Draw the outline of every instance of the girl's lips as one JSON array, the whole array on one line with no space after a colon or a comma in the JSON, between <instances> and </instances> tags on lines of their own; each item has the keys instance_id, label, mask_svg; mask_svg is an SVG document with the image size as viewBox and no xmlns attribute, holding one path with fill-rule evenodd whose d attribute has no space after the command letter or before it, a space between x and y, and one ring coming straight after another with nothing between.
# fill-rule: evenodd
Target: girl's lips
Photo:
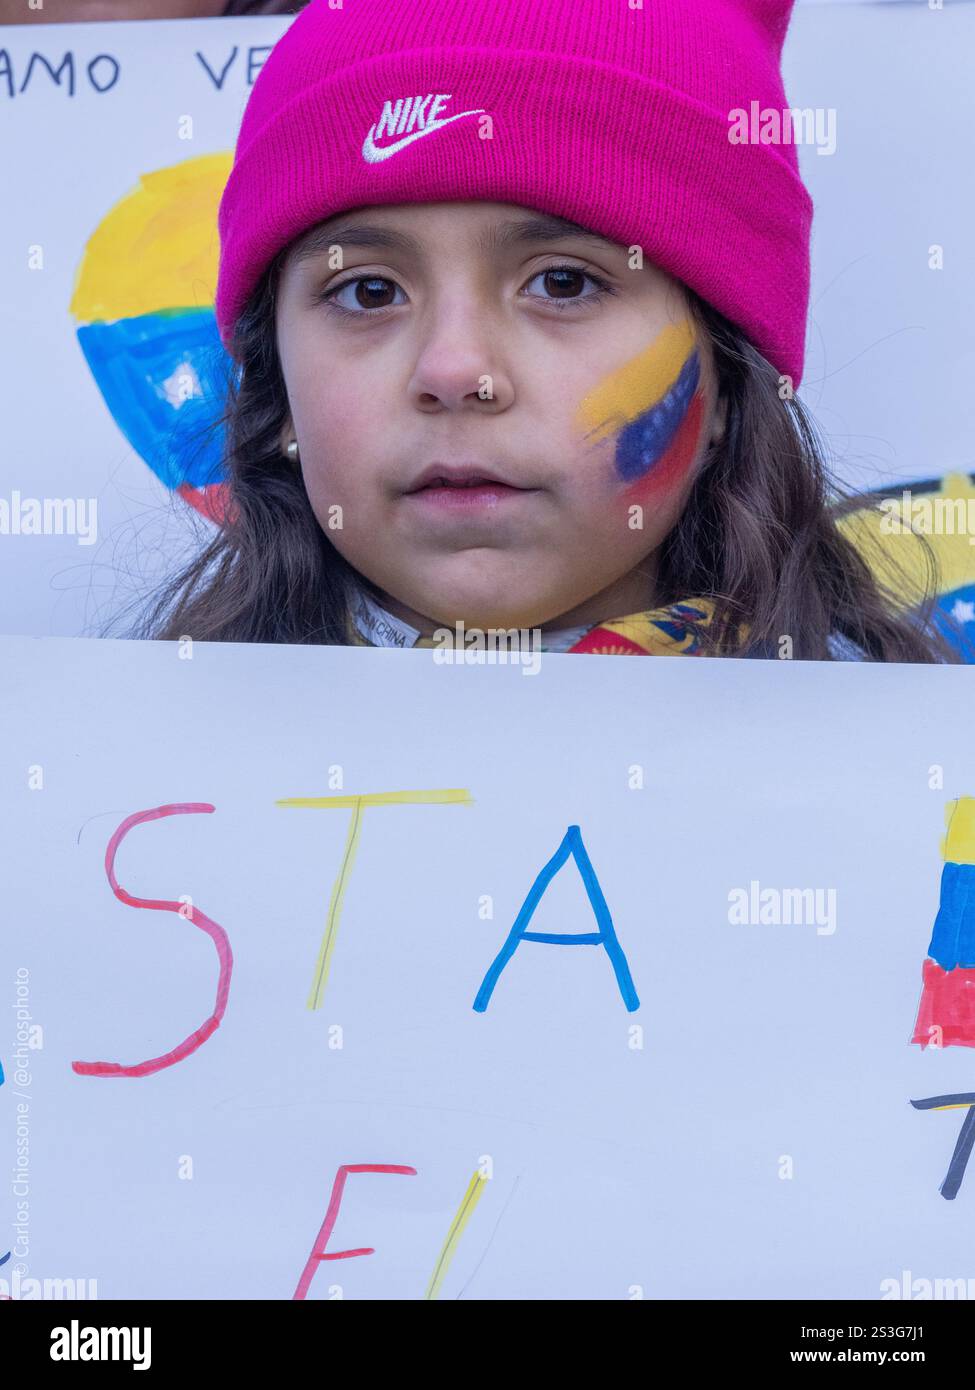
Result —
<instances>
[{"instance_id":1,"label":"girl's lips","mask_svg":"<svg viewBox=\"0 0 975 1390\"><path fill-rule=\"evenodd\" d=\"M427 507L454 510L492 509L518 499L534 495L537 489L524 489L493 482L486 482L481 484L458 486L431 485L406 494L408 498Z\"/></svg>"}]
</instances>

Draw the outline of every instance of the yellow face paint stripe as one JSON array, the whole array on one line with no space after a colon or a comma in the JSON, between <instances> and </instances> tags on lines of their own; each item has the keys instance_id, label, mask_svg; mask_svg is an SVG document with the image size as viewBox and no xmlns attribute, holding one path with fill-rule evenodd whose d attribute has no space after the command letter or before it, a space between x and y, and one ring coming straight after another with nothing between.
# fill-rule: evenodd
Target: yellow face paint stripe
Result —
<instances>
[{"instance_id":1,"label":"yellow face paint stripe","mask_svg":"<svg viewBox=\"0 0 975 1390\"><path fill-rule=\"evenodd\" d=\"M617 432L663 397L676 381L687 358L697 344L689 319L679 324L666 327L646 349L613 373L582 400L577 413L577 423L584 429L592 442L597 442Z\"/></svg>"}]
</instances>

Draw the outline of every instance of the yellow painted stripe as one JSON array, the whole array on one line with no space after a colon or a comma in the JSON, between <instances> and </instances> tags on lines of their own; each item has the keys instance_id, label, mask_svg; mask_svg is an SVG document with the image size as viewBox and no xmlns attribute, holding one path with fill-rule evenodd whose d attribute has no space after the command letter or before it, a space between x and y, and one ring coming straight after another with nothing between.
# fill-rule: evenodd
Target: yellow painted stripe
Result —
<instances>
[{"instance_id":1,"label":"yellow painted stripe","mask_svg":"<svg viewBox=\"0 0 975 1390\"><path fill-rule=\"evenodd\" d=\"M166 310L207 307L213 304L219 261L218 205L234 160L231 152L196 157L140 175L137 184L106 213L85 246L72 293L69 311L79 323L108 322Z\"/></svg>"},{"instance_id":2,"label":"yellow painted stripe","mask_svg":"<svg viewBox=\"0 0 975 1390\"><path fill-rule=\"evenodd\" d=\"M324 933L316 961L307 1007L313 1010L321 1008L346 890L359 843L363 809L368 806L414 804L474 804L468 789L451 788L322 797L277 799L275 804L282 807L317 808L349 808L353 811L340 870L333 886Z\"/></svg>"},{"instance_id":3,"label":"yellow painted stripe","mask_svg":"<svg viewBox=\"0 0 975 1390\"><path fill-rule=\"evenodd\" d=\"M355 804L351 819L342 864L332 890L325 930L316 962L312 986L307 1005L311 1009L317 1009L321 1007L345 893L358 845L362 817L360 804Z\"/></svg>"},{"instance_id":4,"label":"yellow painted stripe","mask_svg":"<svg viewBox=\"0 0 975 1390\"><path fill-rule=\"evenodd\" d=\"M975 797L963 796L946 804L945 813L947 832L941 842L943 857L950 863L975 865Z\"/></svg>"},{"instance_id":5,"label":"yellow painted stripe","mask_svg":"<svg viewBox=\"0 0 975 1390\"><path fill-rule=\"evenodd\" d=\"M975 547L964 543L964 537L948 532L930 533L918 527L911 531L910 509L904 509L901 495L893 497L893 510L882 512L876 502L850 513L837 522L838 529L854 544L878 581L894 594L893 602L900 609L914 607L922 600L930 581L928 573L928 546L933 551L937 566L936 585L938 593L943 594L975 582ZM975 487L965 473L951 473L942 476L938 492L913 497L915 502L940 500L949 511L960 501L966 508L975 498Z\"/></svg>"},{"instance_id":6,"label":"yellow painted stripe","mask_svg":"<svg viewBox=\"0 0 975 1390\"><path fill-rule=\"evenodd\" d=\"M454 1217L437 1261L424 1297L428 1300L436 1299L460 1240L486 1185L487 1179L483 1178L479 1170L476 1169Z\"/></svg>"},{"instance_id":7,"label":"yellow painted stripe","mask_svg":"<svg viewBox=\"0 0 975 1390\"><path fill-rule=\"evenodd\" d=\"M279 806L309 808L343 807L348 808L359 804L369 806L407 804L473 804L473 798L467 789L424 789L420 790L353 795L279 799L274 803Z\"/></svg>"},{"instance_id":8,"label":"yellow painted stripe","mask_svg":"<svg viewBox=\"0 0 975 1390\"><path fill-rule=\"evenodd\" d=\"M661 399L673 385L695 345L695 337L690 321L686 320L679 324L666 327L645 350L615 371L581 401L577 414L577 423L586 433L590 442L596 442L617 432Z\"/></svg>"}]
</instances>

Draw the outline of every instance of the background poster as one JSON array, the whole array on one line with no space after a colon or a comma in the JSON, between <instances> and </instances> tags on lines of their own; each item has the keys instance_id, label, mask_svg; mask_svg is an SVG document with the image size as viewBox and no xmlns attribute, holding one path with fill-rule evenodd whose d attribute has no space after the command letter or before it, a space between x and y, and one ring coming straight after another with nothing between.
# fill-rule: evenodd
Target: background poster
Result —
<instances>
[{"instance_id":1,"label":"background poster","mask_svg":"<svg viewBox=\"0 0 975 1390\"><path fill-rule=\"evenodd\" d=\"M0 474L0 499L48 498L76 509L78 524L71 534L0 535L0 632L93 636L137 609L154 582L196 544L191 522L219 509L219 437L206 434L229 369L211 321L217 258L216 209L246 98L269 49L291 21L288 17L8 27L3 31L0 88L7 210L0 226L8 434ZM793 106L823 112L828 139L799 147L801 169L814 201L813 274L803 398L817 417L842 481L867 488L951 495L975 514L975 398L970 388L975 356L962 307L975 300L975 269L969 254L974 200L969 169L970 53L975 42L975 5L810 3L797 4L783 54L786 90ZM975 633L975 549L970 535L939 537L945 608Z\"/></svg>"}]
</instances>

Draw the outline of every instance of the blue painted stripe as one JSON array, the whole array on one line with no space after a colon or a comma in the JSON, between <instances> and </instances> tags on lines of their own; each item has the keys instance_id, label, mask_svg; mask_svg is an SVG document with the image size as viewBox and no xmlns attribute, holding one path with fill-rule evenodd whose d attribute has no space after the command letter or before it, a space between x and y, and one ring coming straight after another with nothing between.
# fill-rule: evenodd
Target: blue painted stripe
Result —
<instances>
[{"instance_id":1,"label":"blue painted stripe","mask_svg":"<svg viewBox=\"0 0 975 1390\"><path fill-rule=\"evenodd\" d=\"M623 428L617 439L616 466L619 475L625 482L632 482L642 477L660 460L675 436L687 412L700 380L700 363L697 348L691 352L674 383L663 397Z\"/></svg>"},{"instance_id":2,"label":"blue painted stripe","mask_svg":"<svg viewBox=\"0 0 975 1390\"><path fill-rule=\"evenodd\" d=\"M960 966L975 967L975 865L949 862L944 863L941 879L940 903L928 952L929 957L947 971Z\"/></svg>"},{"instance_id":3,"label":"blue painted stripe","mask_svg":"<svg viewBox=\"0 0 975 1390\"><path fill-rule=\"evenodd\" d=\"M933 617L935 624L947 639L963 662L975 665L975 619L964 619L954 618L952 611L956 604L975 604L975 584L968 584L939 596Z\"/></svg>"},{"instance_id":4,"label":"blue painted stripe","mask_svg":"<svg viewBox=\"0 0 975 1390\"><path fill-rule=\"evenodd\" d=\"M78 342L108 408L125 438L167 487L174 490L183 483L199 488L225 480L222 466L224 441L221 417L233 370L232 362L219 340L213 309L186 309L78 326ZM170 397L173 377L188 367L197 378L201 392L176 404Z\"/></svg>"}]
</instances>

